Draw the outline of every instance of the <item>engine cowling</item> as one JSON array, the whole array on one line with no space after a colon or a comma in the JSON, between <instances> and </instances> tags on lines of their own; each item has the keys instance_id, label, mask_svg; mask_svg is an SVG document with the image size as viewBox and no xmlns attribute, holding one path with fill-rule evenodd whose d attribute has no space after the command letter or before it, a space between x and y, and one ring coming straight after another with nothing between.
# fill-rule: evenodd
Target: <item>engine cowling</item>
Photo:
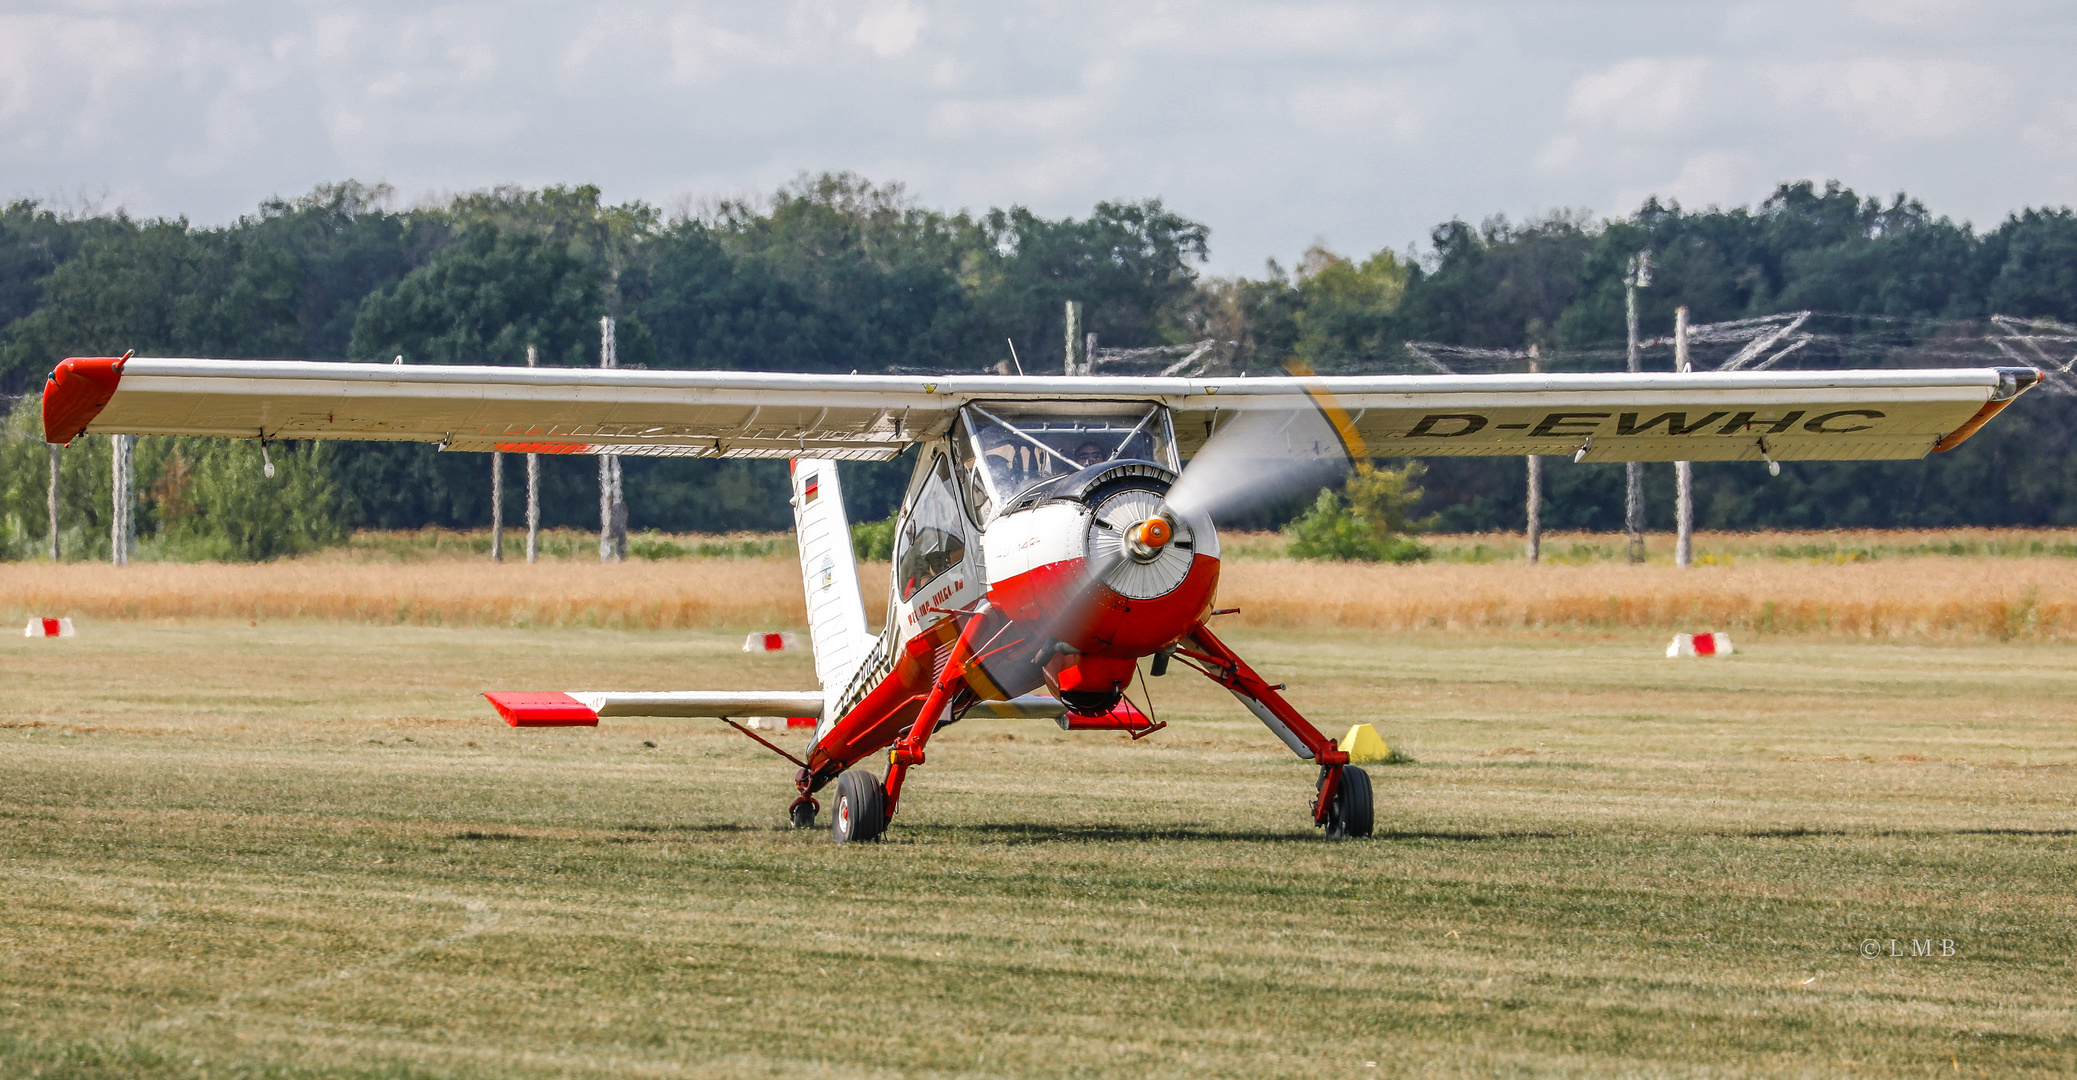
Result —
<instances>
[{"instance_id":1,"label":"engine cowling","mask_svg":"<svg viewBox=\"0 0 2077 1080\"><path fill-rule=\"evenodd\" d=\"M1179 514L1163 502L1175 475L1148 462L1114 462L1069 476L1020 498L986 529L983 540L991 604L1009 617L1038 627L1081 657L1126 660L1155 653L1189 632L1208 615L1219 576L1217 531L1206 514ZM1063 687L1081 673L1061 672ZM1099 683L1110 673L1090 672ZM1103 572L1092 578L1092 565ZM1088 664L1109 669L1115 664Z\"/></svg>"}]
</instances>

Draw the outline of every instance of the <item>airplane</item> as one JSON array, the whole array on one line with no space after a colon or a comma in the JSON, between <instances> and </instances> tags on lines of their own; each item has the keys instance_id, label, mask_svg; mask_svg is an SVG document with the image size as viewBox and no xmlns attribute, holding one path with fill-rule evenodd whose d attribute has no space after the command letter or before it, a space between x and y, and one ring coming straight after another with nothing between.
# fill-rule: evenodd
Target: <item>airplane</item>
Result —
<instances>
[{"instance_id":1,"label":"airplane","mask_svg":"<svg viewBox=\"0 0 2077 1080\"><path fill-rule=\"evenodd\" d=\"M1138 739L1166 725L1126 698L1143 662L1155 678L1181 664L1226 689L1299 759L1317 765L1311 823L1330 839L1371 835L1375 816L1370 776L1211 629L1221 565L1217 520L1380 457L1567 454L1580 461L1766 461L1912 459L1955 448L2042 378L2034 368L1397 376L1164 377L856 375L425 365L139 357L68 357L49 374L42 399L46 439L62 445L85 433L212 436L253 440L349 439L436 442L442 450L787 459L817 688L797 691L487 692L489 703L512 726L592 726L608 716L719 717L796 765L790 822L811 828L833 783L832 838L842 844L882 838L934 732L969 715L1050 718L1067 731L1123 731ZM867 625L836 463L889 460L920 446L899 513L886 622L876 635ZM769 714L815 720L804 757L793 754L736 721ZM885 751L884 777L866 764Z\"/></svg>"}]
</instances>

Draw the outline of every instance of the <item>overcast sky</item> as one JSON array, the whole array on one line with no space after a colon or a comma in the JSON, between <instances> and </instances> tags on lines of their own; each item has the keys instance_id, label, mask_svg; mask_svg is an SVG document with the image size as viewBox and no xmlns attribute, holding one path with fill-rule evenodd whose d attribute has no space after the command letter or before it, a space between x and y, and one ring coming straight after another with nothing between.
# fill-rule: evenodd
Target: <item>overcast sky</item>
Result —
<instances>
[{"instance_id":1,"label":"overcast sky","mask_svg":"<svg viewBox=\"0 0 2077 1080\"><path fill-rule=\"evenodd\" d=\"M1935 0L1740 3L1510 2L1395 3L867 2L607 3L48 2L7 0L0 14L0 194L220 223L323 181L351 178L394 184L401 202L500 183L599 183L609 200L644 199L667 208L774 187L803 170L852 169L944 208L1024 204L1045 215L1085 215L1097 200L1154 197L1211 227L1214 272L1255 273L1269 256L1289 262L1317 237L1344 253L1423 243L1436 222L1573 207L1622 215L1653 193L1693 206L1754 203L1782 180L1836 178L1865 193L1909 190L1938 212L1989 227L2020 206L2077 203L2077 5Z\"/></svg>"}]
</instances>

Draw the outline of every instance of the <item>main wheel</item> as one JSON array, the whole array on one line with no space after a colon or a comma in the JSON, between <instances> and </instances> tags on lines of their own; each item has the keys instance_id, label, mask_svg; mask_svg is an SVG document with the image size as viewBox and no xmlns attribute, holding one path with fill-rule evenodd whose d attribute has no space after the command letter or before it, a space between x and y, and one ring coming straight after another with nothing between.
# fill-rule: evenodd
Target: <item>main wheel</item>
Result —
<instances>
[{"instance_id":1,"label":"main wheel","mask_svg":"<svg viewBox=\"0 0 2077 1080\"><path fill-rule=\"evenodd\" d=\"M881 781L867 769L852 769L841 774L837 780L831 827L834 842L843 843L876 840L885 829L885 793Z\"/></svg>"},{"instance_id":2,"label":"main wheel","mask_svg":"<svg viewBox=\"0 0 2077 1080\"><path fill-rule=\"evenodd\" d=\"M797 829L813 828L819 807L813 798L804 795L794 800L789 809L789 814L792 825Z\"/></svg>"},{"instance_id":3,"label":"main wheel","mask_svg":"<svg viewBox=\"0 0 2077 1080\"><path fill-rule=\"evenodd\" d=\"M1374 807L1371 781L1367 771L1356 765L1340 766L1341 773L1335 796L1328 808L1328 818L1324 826L1324 834L1329 839L1340 839L1346 836L1369 837L1374 831Z\"/></svg>"}]
</instances>

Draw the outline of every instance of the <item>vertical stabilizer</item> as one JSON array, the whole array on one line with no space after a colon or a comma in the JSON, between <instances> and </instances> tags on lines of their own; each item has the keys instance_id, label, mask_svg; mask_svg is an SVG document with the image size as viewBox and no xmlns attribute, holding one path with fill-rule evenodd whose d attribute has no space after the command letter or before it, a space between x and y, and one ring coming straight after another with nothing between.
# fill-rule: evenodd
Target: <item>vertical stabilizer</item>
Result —
<instances>
[{"instance_id":1,"label":"vertical stabilizer","mask_svg":"<svg viewBox=\"0 0 2077 1080\"><path fill-rule=\"evenodd\" d=\"M806 597L806 606L817 675L827 698L840 696L875 640L867 630L847 517L844 509L836 462L822 459L795 459L792 463L792 501Z\"/></svg>"}]
</instances>

